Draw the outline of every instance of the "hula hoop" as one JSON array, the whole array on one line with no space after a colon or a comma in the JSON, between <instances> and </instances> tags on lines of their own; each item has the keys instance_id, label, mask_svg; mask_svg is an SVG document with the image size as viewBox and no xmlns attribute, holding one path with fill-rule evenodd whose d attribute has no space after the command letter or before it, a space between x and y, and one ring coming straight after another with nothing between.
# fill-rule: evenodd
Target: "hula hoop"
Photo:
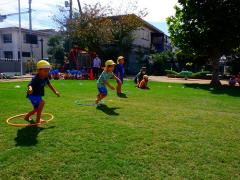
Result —
<instances>
[{"instance_id":1,"label":"hula hoop","mask_svg":"<svg viewBox=\"0 0 240 180\"><path fill-rule=\"evenodd\" d=\"M76 100L74 101L76 105L83 106L97 106L97 105L93 103L93 104L82 103L78 100Z\"/></svg>"},{"instance_id":2,"label":"hula hoop","mask_svg":"<svg viewBox=\"0 0 240 180\"><path fill-rule=\"evenodd\" d=\"M24 116L27 114L19 114L14 116L13 116L7 119L6 118L6 123L12 126L19 127L35 126L39 125L37 124L36 123L34 124L21 124L11 123L10 120L15 119L15 118ZM54 119L54 116L52 114L48 113L42 113L42 115L46 115L50 116L50 119L46 120L44 120L45 122L41 124L40 125L45 124L46 124Z\"/></svg>"}]
</instances>

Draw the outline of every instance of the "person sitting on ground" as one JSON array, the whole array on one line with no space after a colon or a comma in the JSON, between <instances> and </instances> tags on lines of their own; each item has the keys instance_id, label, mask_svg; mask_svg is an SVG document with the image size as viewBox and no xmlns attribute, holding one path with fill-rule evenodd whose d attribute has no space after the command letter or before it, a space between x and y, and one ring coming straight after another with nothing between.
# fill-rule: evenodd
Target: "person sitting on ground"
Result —
<instances>
[{"instance_id":1,"label":"person sitting on ground","mask_svg":"<svg viewBox=\"0 0 240 180\"><path fill-rule=\"evenodd\" d=\"M138 88L143 89L149 89L148 84L148 76L146 75L144 75L142 81L139 83Z\"/></svg>"},{"instance_id":2,"label":"person sitting on ground","mask_svg":"<svg viewBox=\"0 0 240 180\"><path fill-rule=\"evenodd\" d=\"M236 77L234 76L232 76L229 81L229 85L231 86L235 86L237 82Z\"/></svg>"},{"instance_id":3,"label":"person sitting on ground","mask_svg":"<svg viewBox=\"0 0 240 180\"><path fill-rule=\"evenodd\" d=\"M146 67L142 67L140 71L136 76L134 81L135 83L136 85L137 83L137 88L139 84L142 80L144 75L146 75Z\"/></svg>"},{"instance_id":4,"label":"person sitting on ground","mask_svg":"<svg viewBox=\"0 0 240 180\"><path fill-rule=\"evenodd\" d=\"M240 87L240 72L239 72L236 79Z\"/></svg>"}]
</instances>

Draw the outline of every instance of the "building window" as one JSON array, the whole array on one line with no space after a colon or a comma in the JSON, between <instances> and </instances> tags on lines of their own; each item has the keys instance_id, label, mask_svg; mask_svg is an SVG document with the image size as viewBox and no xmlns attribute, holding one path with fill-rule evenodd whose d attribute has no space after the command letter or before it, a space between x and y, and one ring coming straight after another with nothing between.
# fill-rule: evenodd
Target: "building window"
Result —
<instances>
[{"instance_id":1,"label":"building window","mask_svg":"<svg viewBox=\"0 0 240 180\"><path fill-rule=\"evenodd\" d=\"M24 37L24 43L31 44L38 44L38 39L37 35L29 34L25 34Z\"/></svg>"},{"instance_id":2,"label":"building window","mask_svg":"<svg viewBox=\"0 0 240 180\"><path fill-rule=\"evenodd\" d=\"M29 52L22 52L22 57L31 57L31 53Z\"/></svg>"},{"instance_id":3,"label":"building window","mask_svg":"<svg viewBox=\"0 0 240 180\"><path fill-rule=\"evenodd\" d=\"M4 51L4 57L7 59L13 59L13 52L11 51Z\"/></svg>"},{"instance_id":4,"label":"building window","mask_svg":"<svg viewBox=\"0 0 240 180\"><path fill-rule=\"evenodd\" d=\"M29 52L22 52L22 57L31 57L31 53ZM18 57L20 60L20 52L18 50Z\"/></svg>"},{"instance_id":5,"label":"building window","mask_svg":"<svg viewBox=\"0 0 240 180\"><path fill-rule=\"evenodd\" d=\"M6 43L12 43L12 34L3 34L3 42Z\"/></svg>"}]
</instances>

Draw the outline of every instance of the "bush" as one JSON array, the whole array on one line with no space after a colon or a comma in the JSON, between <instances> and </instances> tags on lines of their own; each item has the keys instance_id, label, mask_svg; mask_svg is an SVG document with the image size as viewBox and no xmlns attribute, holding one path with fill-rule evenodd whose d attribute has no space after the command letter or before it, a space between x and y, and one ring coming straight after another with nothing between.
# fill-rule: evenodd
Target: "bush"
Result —
<instances>
[{"instance_id":1,"label":"bush","mask_svg":"<svg viewBox=\"0 0 240 180\"><path fill-rule=\"evenodd\" d=\"M204 71L200 72L194 73L189 77L192 78L201 79L205 79L210 78L206 75L208 74L212 74L211 73L210 71Z\"/></svg>"},{"instance_id":2,"label":"bush","mask_svg":"<svg viewBox=\"0 0 240 180\"><path fill-rule=\"evenodd\" d=\"M165 70L166 76L170 78L177 78L182 77L178 72L171 70Z\"/></svg>"},{"instance_id":3,"label":"bush","mask_svg":"<svg viewBox=\"0 0 240 180\"><path fill-rule=\"evenodd\" d=\"M206 75L212 73L209 71L203 71L201 72L194 73L190 76L189 77L189 78L198 79L207 79L212 78ZM174 78L182 78L185 76L183 76L179 73L175 71L169 70L165 70L165 71L167 75L167 77Z\"/></svg>"}]
</instances>

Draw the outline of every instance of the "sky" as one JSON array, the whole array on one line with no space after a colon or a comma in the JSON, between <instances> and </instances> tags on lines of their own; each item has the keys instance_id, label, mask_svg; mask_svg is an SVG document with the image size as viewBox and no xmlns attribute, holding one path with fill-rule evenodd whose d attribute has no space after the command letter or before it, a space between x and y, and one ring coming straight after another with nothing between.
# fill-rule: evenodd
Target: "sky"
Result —
<instances>
[{"instance_id":1,"label":"sky","mask_svg":"<svg viewBox=\"0 0 240 180\"><path fill-rule=\"evenodd\" d=\"M102 1L96 0L80 0L82 7L85 3L90 4L94 4L100 2L104 5L110 5L117 8L121 7L123 9L128 9L127 5L129 1L134 4L137 2L138 9L142 9L146 8L148 15L144 19L168 34L167 26L166 22L166 18L174 14L174 7L177 3L177 0L100 0ZM63 6L65 1L66 0L32 0L32 7L33 11L32 16L32 21L33 29L42 29L57 28L57 24L53 20L52 16L58 12L58 7L59 5ZM18 0L0 0L0 14L2 15L14 13L18 13ZM0 22L0 27L7 27L18 26L18 16L16 15L14 16L8 16L8 18L2 22ZM27 13L22 15L22 27L27 28L29 27L28 15ZM23 12L28 11L28 0L21 0L21 11ZM73 0L73 6L77 8L77 0Z\"/></svg>"}]
</instances>

